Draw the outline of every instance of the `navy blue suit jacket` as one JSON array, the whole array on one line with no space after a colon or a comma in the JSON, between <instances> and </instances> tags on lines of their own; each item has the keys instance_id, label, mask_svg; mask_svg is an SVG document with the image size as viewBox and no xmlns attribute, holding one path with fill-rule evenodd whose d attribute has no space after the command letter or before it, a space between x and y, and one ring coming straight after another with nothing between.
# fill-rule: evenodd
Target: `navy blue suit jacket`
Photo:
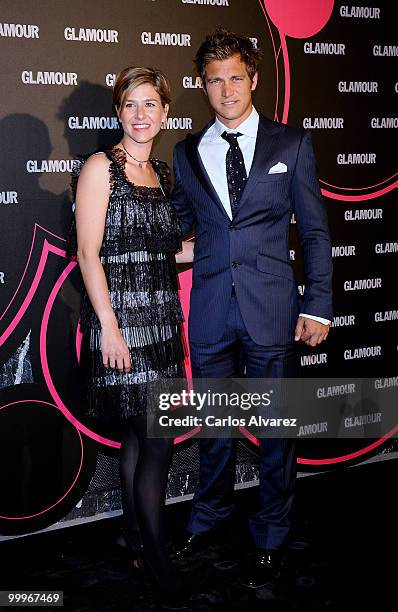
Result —
<instances>
[{"instance_id":1,"label":"navy blue suit jacket","mask_svg":"<svg viewBox=\"0 0 398 612\"><path fill-rule=\"evenodd\" d=\"M248 332L254 341L261 345L283 345L293 341L296 322L299 311L332 320L332 300L331 283L332 271L331 248L326 213L317 178L316 165L309 132L271 121L260 115L253 163L238 207L231 222L206 172L198 152L198 145L209 124L199 133L187 136L185 140L177 144L174 151L175 184L172 199L184 236L195 223L195 244L189 322L189 337L191 341L209 344L217 342L223 333L231 297L231 287L234 282L240 310ZM292 266L290 261L288 240L291 212L296 214L300 240L303 250L306 287L303 301L300 303ZM287 165L287 173L268 174L269 169L280 161Z\"/></svg>"}]
</instances>

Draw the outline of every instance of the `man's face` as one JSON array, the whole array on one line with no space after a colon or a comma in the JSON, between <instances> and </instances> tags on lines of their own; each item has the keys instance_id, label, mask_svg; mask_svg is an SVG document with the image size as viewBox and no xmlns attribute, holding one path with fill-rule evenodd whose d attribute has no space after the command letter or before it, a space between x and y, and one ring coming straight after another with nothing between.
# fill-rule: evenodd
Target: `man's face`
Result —
<instances>
[{"instance_id":1,"label":"man's face","mask_svg":"<svg viewBox=\"0 0 398 612\"><path fill-rule=\"evenodd\" d=\"M251 82L247 72L246 65L241 59L240 55L237 54L225 60L214 60L208 63L205 70L206 76L206 91L210 104L219 120L225 125L230 128L235 128L241 123L250 115L252 108L252 93L255 89L257 84L257 72L254 76Z\"/></svg>"}]
</instances>

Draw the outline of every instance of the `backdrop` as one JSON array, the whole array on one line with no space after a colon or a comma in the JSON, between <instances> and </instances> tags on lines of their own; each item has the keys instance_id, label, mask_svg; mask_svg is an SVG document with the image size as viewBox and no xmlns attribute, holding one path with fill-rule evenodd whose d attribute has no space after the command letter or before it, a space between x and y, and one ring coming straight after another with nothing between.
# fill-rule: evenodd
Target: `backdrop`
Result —
<instances>
[{"instance_id":1,"label":"backdrop","mask_svg":"<svg viewBox=\"0 0 398 612\"><path fill-rule=\"evenodd\" d=\"M73 158L112 145L120 138L119 125L111 107L111 89L116 72L129 65L158 66L166 72L172 84L173 100L167 126L156 143L155 156L170 162L173 145L190 131L198 131L212 116L194 71L193 58L202 38L219 24L250 37L264 52L255 102L257 109L272 119L311 129L333 242L335 313L334 327L326 344L317 349L302 348L301 367L303 377L377 377L382 387L398 386L396 366L398 305L396 300L397 224L397 76L398 46L392 3L387 0L347 2L328 0L186 0L38 0L34 3L1 0L0 47L1 74L0 151L0 386L0 533L7 536L120 512L117 463L118 433L85 422L77 390L79 333L78 322L81 282L77 266L65 258L65 237L73 214L68 189ZM299 436L300 471L326 469L358 463L373 456L386 457L396 450L394 430L382 431L378 440L304 439L319 423L309 423ZM197 473L197 446L193 439L176 443L168 494L169 501L184 499L194 491ZM256 481L256 446L250 441L240 442L236 484L245 486ZM290 255L296 271L299 295L304 293L305 285L294 217L292 218ZM181 269L179 278L185 315L189 306L190 269Z\"/></svg>"}]
</instances>

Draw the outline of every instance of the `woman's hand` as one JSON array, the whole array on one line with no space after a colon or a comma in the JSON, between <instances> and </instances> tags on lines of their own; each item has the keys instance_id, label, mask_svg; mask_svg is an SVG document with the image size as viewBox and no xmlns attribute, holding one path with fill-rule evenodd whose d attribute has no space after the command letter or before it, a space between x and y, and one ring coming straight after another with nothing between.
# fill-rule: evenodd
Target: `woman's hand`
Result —
<instances>
[{"instance_id":1,"label":"woman's hand","mask_svg":"<svg viewBox=\"0 0 398 612\"><path fill-rule=\"evenodd\" d=\"M109 325L103 325L101 333L101 349L104 367L116 369L120 372L128 373L131 369L130 355L128 347L116 323Z\"/></svg>"},{"instance_id":2,"label":"woman's hand","mask_svg":"<svg viewBox=\"0 0 398 612\"><path fill-rule=\"evenodd\" d=\"M182 251L175 255L176 263L180 264L185 263L192 263L194 256L194 239L186 241L182 241Z\"/></svg>"}]
</instances>

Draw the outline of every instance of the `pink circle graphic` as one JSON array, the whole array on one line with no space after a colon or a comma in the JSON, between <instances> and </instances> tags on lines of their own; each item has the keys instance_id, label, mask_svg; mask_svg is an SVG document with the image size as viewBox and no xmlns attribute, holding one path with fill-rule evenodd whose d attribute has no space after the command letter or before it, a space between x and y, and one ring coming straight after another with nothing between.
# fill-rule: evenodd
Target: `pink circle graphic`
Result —
<instances>
[{"instance_id":1,"label":"pink circle graphic","mask_svg":"<svg viewBox=\"0 0 398 612\"><path fill-rule=\"evenodd\" d=\"M102 436L91 430L76 419L62 401L56 390L50 374L46 348L47 330L50 314L56 297L62 285L75 265L75 263L71 263L65 268L58 280L54 286L45 309L40 335L40 341L41 357L44 376L49 390L56 404L56 406L75 427L78 431L83 433L100 443L110 447L120 448L120 442L115 441ZM398 425L378 440L373 443L353 452L345 455L321 459L297 457L297 463L305 465L311 465L315 466L339 464L361 457L369 453L379 447L398 431ZM173 443L177 444L195 436L199 431L200 427L194 429L175 439ZM260 442L249 431L244 428L240 428L241 432L252 442L256 445ZM186 292L190 285L191 279L191 270L185 274L181 289L184 288ZM79 345L80 341L78 330L76 341L77 349L77 356L80 352ZM184 308L188 308L188 300L184 304ZM62 252L62 256L65 257L65 252Z\"/></svg>"},{"instance_id":2,"label":"pink circle graphic","mask_svg":"<svg viewBox=\"0 0 398 612\"><path fill-rule=\"evenodd\" d=\"M308 38L314 36L322 30L330 18L334 7L334 0L258 0L272 38L277 72L277 107L279 98L278 58L281 54L284 70L284 98L281 122L287 123L290 109L291 85L291 73L288 47L286 37L299 38ZM393 175L380 181L374 185L359 187L337 186L320 179L321 191L324 196L336 201L358 203L378 198L398 188L397 172ZM278 30L280 40L280 47L276 48L270 27L270 20ZM276 109L274 119L278 121L278 113Z\"/></svg>"},{"instance_id":3,"label":"pink circle graphic","mask_svg":"<svg viewBox=\"0 0 398 612\"><path fill-rule=\"evenodd\" d=\"M79 465L70 485L62 496L51 505L37 512L30 515L25 515L20 517L6 516L0 516L0 519L12 520L16 521L29 519L37 517L50 511L63 501L73 488L77 482L83 466L84 456L84 450L82 437L80 432L75 426L74 430L78 437L80 445L80 451L81 453ZM33 399L27 399L23 400L20 400L1 406L0 409L1 410L29 402L38 405L48 406L62 412L56 405L45 401Z\"/></svg>"},{"instance_id":4,"label":"pink circle graphic","mask_svg":"<svg viewBox=\"0 0 398 612\"><path fill-rule=\"evenodd\" d=\"M297 457L297 463L303 465L316 466L331 465L343 463L357 459L377 449L395 435L398 431L398 425L397 425L377 440L366 446L350 453L333 457L323 458L322 459ZM240 431L244 434L247 439L251 441L254 445L259 446L260 441L244 427L239 427Z\"/></svg>"},{"instance_id":5,"label":"pink circle graphic","mask_svg":"<svg viewBox=\"0 0 398 612\"><path fill-rule=\"evenodd\" d=\"M296 38L305 38L316 35L327 23L331 15L334 4L334 0L264 0L264 5L270 18L280 32L288 36Z\"/></svg>"}]
</instances>

